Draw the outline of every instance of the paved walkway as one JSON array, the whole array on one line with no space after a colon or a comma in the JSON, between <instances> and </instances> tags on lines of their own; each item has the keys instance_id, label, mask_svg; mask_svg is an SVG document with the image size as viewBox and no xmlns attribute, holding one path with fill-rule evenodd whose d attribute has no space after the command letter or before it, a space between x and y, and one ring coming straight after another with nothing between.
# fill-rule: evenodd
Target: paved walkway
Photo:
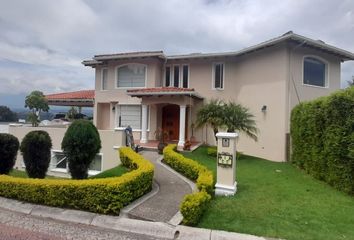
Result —
<instances>
[{"instance_id":1,"label":"paved walkway","mask_svg":"<svg viewBox=\"0 0 354 240\"><path fill-rule=\"evenodd\" d=\"M158 222L168 222L178 213L180 204L184 196L192 192L191 187L187 183L174 173L170 171L164 166L160 162L161 156L157 152L149 151L142 151L141 153L144 157L149 160L153 163L155 167L154 180L158 187L158 192L150 198L131 210L127 213L130 218L134 218Z\"/></svg>"}]
</instances>

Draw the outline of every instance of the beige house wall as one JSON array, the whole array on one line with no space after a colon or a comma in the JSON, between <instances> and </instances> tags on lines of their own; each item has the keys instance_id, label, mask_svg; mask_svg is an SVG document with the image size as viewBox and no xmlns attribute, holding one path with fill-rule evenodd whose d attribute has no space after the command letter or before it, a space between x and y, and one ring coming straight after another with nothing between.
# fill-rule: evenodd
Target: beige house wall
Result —
<instances>
[{"instance_id":1,"label":"beige house wall","mask_svg":"<svg viewBox=\"0 0 354 240\"><path fill-rule=\"evenodd\" d=\"M284 46L279 47L265 50L239 58L208 61L198 61L190 62L190 87L195 89L201 96L205 97L205 101L218 98L227 102L234 101L248 107L255 116L255 120L260 131L258 143L241 134L237 144L239 150L249 154L277 161L285 161L285 115L286 107L285 103L286 95L286 80L287 73L286 68L287 52ZM216 62L223 62L225 67L224 90L212 90L212 65ZM216 145L214 134L211 128L198 129L195 133L196 138L212 145ZM202 103L196 106L192 115L192 121L196 121L196 110L202 106ZM261 110L263 105L267 105L267 110L265 114Z\"/></svg>"},{"instance_id":2,"label":"beige house wall","mask_svg":"<svg viewBox=\"0 0 354 240\"><path fill-rule=\"evenodd\" d=\"M99 130L102 148L101 148L100 152L102 155L102 171L104 171L120 164L120 160L118 150L119 146L125 146L125 136L122 131L104 130ZM67 127L40 127L10 126L9 129L9 133L17 137L20 143L26 134L32 131L42 130L48 133L52 140L52 150L61 150L61 143L64 137ZM17 157L15 168L22 169L24 168L23 162L23 158L19 150ZM54 175L59 175L49 170L47 174Z\"/></svg>"},{"instance_id":3,"label":"beige house wall","mask_svg":"<svg viewBox=\"0 0 354 240\"><path fill-rule=\"evenodd\" d=\"M285 161L287 156L287 135L289 131L291 109L300 101L308 100L328 94L340 88L340 62L338 58L309 48L282 43L275 46L237 57L223 57L207 58L199 60L191 59L169 60L165 63L158 59L153 59L114 61L105 66L96 68L96 94L95 105L97 110L94 119L100 129L115 129L115 115L112 108L115 104L149 104L148 140L155 139L154 132L162 123L161 107L165 104L192 105L187 111L188 120L187 124L188 130L187 138L191 138L191 123L195 123L197 110L208 100L217 98L226 101L233 101L249 108L251 113L255 115L255 120L260 131L257 143L241 133L237 144L238 150L248 154L276 161ZM131 97L126 94L126 89L115 89L116 79L116 67L128 63L136 63L147 64L147 80L146 87L159 87L163 85L164 79L164 65L189 64L189 87L194 89L200 95L204 97L204 101L196 101L192 104L185 98L167 96L158 98L142 98ZM319 57L327 62L329 84L328 88L313 87L302 84L303 66L303 56L315 56ZM212 89L213 73L213 63L224 63L224 90L219 90ZM204 127L199 129L194 129L194 136L197 140L213 145L217 144L211 128ZM101 90L101 68L108 68L108 90ZM134 139L140 139L140 131L134 131ZM107 103L108 107L100 108L102 103ZM267 110L263 113L261 110L263 106L267 106ZM109 121L105 118L109 116Z\"/></svg>"}]
</instances>

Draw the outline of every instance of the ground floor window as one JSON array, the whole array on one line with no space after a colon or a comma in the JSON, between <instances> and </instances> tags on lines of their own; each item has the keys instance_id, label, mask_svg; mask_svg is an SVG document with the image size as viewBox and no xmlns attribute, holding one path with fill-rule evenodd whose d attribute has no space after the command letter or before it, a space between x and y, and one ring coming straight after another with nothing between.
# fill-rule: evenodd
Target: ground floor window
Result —
<instances>
[{"instance_id":1,"label":"ground floor window","mask_svg":"<svg viewBox=\"0 0 354 240\"><path fill-rule=\"evenodd\" d=\"M141 105L118 105L117 110L117 126L120 127L124 128L128 126L132 126L130 127L135 130L140 130L141 128L142 109ZM148 109L148 120L149 118L149 107Z\"/></svg>"},{"instance_id":2,"label":"ground floor window","mask_svg":"<svg viewBox=\"0 0 354 240\"><path fill-rule=\"evenodd\" d=\"M53 171L68 173L68 162L66 157L64 153L60 150L52 150L52 154L50 166L50 170ZM102 154L97 154L89 167L89 175L94 175L102 171Z\"/></svg>"}]
</instances>

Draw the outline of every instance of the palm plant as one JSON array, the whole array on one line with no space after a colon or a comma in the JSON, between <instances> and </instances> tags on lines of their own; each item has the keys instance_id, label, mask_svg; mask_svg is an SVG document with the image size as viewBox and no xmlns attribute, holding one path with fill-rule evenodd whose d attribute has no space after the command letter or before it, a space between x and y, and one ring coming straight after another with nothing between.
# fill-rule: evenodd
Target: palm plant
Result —
<instances>
[{"instance_id":1,"label":"palm plant","mask_svg":"<svg viewBox=\"0 0 354 240\"><path fill-rule=\"evenodd\" d=\"M224 105L223 110L223 119L222 123L227 127L229 133L230 132L234 132L237 130L241 132L243 132L249 137L256 141L257 141L258 128L256 127L256 123L254 119L254 115L249 112L249 109L233 102L229 102L228 104Z\"/></svg>"},{"instance_id":2,"label":"palm plant","mask_svg":"<svg viewBox=\"0 0 354 240\"><path fill-rule=\"evenodd\" d=\"M197 118L196 125L197 127L201 127L205 125L210 125L213 129L214 133L214 137L218 131L218 127L221 127L223 124L223 110L224 102L220 100L216 99L212 99L200 109L197 114Z\"/></svg>"},{"instance_id":3,"label":"palm plant","mask_svg":"<svg viewBox=\"0 0 354 240\"><path fill-rule=\"evenodd\" d=\"M254 119L254 115L249 112L249 109L233 102L226 104L223 101L215 99L212 99L209 103L205 104L197 113L197 128L206 125L210 125L213 129L215 136L218 131L218 127L226 127L228 132L234 132L237 130L244 133L251 138L257 142L257 138L258 130Z\"/></svg>"}]
</instances>

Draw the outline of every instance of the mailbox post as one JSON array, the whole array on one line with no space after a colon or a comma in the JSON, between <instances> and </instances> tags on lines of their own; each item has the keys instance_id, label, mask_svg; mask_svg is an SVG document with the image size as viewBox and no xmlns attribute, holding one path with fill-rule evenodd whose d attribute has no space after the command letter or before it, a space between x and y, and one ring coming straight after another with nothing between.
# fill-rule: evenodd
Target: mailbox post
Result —
<instances>
[{"instance_id":1,"label":"mailbox post","mask_svg":"<svg viewBox=\"0 0 354 240\"><path fill-rule=\"evenodd\" d=\"M217 182L215 186L215 191L216 195L222 195L227 196L235 194L237 190L236 173L236 140L239 134L236 133L220 132L216 134L217 140Z\"/></svg>"}]
</instances>

